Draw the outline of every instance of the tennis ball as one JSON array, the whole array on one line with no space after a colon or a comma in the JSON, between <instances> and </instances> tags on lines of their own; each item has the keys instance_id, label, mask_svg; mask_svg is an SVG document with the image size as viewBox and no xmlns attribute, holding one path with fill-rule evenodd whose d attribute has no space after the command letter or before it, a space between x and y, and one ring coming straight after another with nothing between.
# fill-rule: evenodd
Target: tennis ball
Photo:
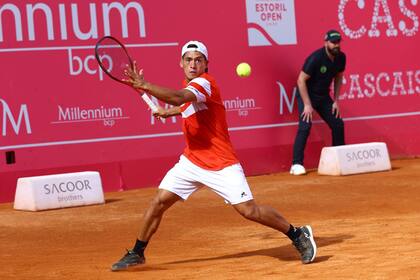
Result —
<instances>
[{"instance_id":1,"label":"tennis ball","mask_svg":"<svg viewBox=\"0 0 420 280\"><path fill-rule=\"evenodd\" d=\"M247 63L243 62L239 64L238 64L236 68L236 72L238 76L243 77L248 77L251 73L251 68L249 64Z\"/></svg>"}]
</instances>

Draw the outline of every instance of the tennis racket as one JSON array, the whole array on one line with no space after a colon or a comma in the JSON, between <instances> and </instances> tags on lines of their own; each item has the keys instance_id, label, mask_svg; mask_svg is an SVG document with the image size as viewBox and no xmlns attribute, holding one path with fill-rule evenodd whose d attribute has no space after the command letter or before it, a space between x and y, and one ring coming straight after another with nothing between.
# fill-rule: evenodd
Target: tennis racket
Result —
<instances>
[{"instance_id":1,"label":"tennis racket","mask_svg":"<svg viewBox=\"0 0 420 280\"><path fill-rule=\"evenodd\" d=\"M129 68L133 68L133 61L129 55L124 45L115 38L111 36L105 36L99 40L96 44L95 49L95 56L98 63L100 67L108 76L114 80L127 85L127 83L123 80L128 79L124 72ZM141 93L142 98L152 111L152 112L156 112L158 110L157 106L153 103L146 93Z\"/></svg>"}]
</instances>

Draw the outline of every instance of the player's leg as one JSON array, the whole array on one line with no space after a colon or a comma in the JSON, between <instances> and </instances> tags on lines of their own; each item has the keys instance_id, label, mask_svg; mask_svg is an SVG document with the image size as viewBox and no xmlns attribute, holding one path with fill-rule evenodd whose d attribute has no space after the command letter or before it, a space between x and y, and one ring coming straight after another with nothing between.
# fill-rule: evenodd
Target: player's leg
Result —
<instances>
[{"instance_id":1,"label":"player's leg","mask_svg":"<svg viewBox=\"0 0 420 280\"><path fill-rule=\"evenodd\" d=\"M209 171L196 167L196 173L201 183L207 186L216 193L222 197L234 207L240 214L246 218L277 230L288 236L299 251L302 257L302 262L307 263L313 261L316 253L316 246L312 237L305 238L305 233L309 231L312 235L312 231L309 227L296 228L289 223L277 210L269 206L257 205L255 202L242 168L240 164L235 164L218 171Z\"/></svg>"},{"instance_id":2,"label":"player's leg","mask_svg":"<svg viewBox=\"0 0 420 280\"><path fill-rule=\"evenodd\" d=\"M181 157L180 161L168 172L160 184L159 189L156 195L152 200L150 205L144 215L138 238L132 250L127 250L127 254L119 261L113 265L111 269L115 271L127 269L130 266L145 263L144 252L149 241L158 228L164 213L169 208L176 202L180 200L186 200L193 192L199 188L191 177L189 167L185 165L185 160Z\"/></svg>"},{"instance_id":3,"label":"player's leg","mask_svg":"<svg viewBox=\"0 0 420 280\"><path fill-rule=\"evenodd\" d=\"M311 262L315 259L317 247L313 237L312 230L310 226L297 227L297 228L292 225L275 209L269 206L261 205L256 204L254 200L246 201L232 206L245 218L277 230L287 235L300 254L302 263L306 264Z\"/></svg>"},{"instance_id":4,"label":"player's leg","mask_svg":"<svg viewBox=\"0 0 420 280\"><path fill-rule=\"evenodd\" d=\"M306 171L303 166L304 160L304 152L306 145L306 143L310 133L312 125L312 122L307 122L303 120L302 115L304 107L303 101L298 94L297 100L299 119L299 123L298 128L293 147L293 159L291 168L290 173L294 175L302 175L306 173Z\"/></svg>"},{"instance_id":5,"label":"player's leg","mask_svg":"<svg viewBox=\"0 0 420 280\"><path fill-rule=\"evenodd\" d=\"M157 230L160 223L163 215L165 211L175 203L181 199L181 197L171 192L164 189L158 189L158 193L152 200L149 206L144 215L142 222L141 228L138 236L138 240L142 240L148 242L153 235Z\"/></svg>"},{"instance_id":6,"label":"player's leg","mask_svg":"<svg viewBox=\"0 0 420 280\"><path fill-rule=\"evenodd\" d=\"M243 171L242 166L238 163L217 171L211 171L205 170L197 166L196 171L197 176L201 183L207 186L217 194L224 198L224 200L231 204L240 214L246 218L260 223L278 230L284 233L287 233L291 225L282 217L278 211L271 207L267 206L260 206L256 204Z\"/></svg>"},{"instance_id":7,"label":"player's leg","mask_svg":"<svg viewBox=\"0 0 420 280\"><path fill-rule=\"evenodd\" d=\"M277 230L285 234L289 231L290 227L290 223L275 209L269 206L263 205L257 205L253 199L248 201L233 205L233 206L237 212L247 219L254 221Z\"/></svg>"},{"instance_id":8,"label":"player's leg","mask_svg":"<svg viewBox=\"0 0 420 280\"><path fill-rule=\"evenodd\" d=\"M334 146L345 145L344 134L344 123L341 117L337 117L333 114L332 109L333 101L330 96L327 96L319 105L316 110L320 116L328 125L331 130L332 134L332 145Z\"/></svg>"},{"instance_id":9,"label":"player's leg","mask_svg":"<svg viewBox=\"0 0 420 280\"><path fill-rule=\"evenodd\" d=\"M181 199L181 197L169 191L160 188L151 202L143 217L140 232L134 246L131 250L127 250L127 253L117 262L112 265L111 270L114 271L124 270L131 266L142 264L145 262L144 252L150 239L157 230L165 211L169 208L176 202Z\"/></svg>"}]
</instances>

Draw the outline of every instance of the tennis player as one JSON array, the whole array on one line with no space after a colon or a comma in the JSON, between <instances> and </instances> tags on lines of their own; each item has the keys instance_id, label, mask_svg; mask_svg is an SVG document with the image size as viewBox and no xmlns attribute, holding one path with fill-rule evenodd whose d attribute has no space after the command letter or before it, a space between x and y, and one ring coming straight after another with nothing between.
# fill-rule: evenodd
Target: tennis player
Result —
<instances>
[{"instance_id":1,"label":"tennis player","mask_svg":"<svg viewBox=\"0 0 420 280\"><path fill-rule=\"evenodd\" d=\"M141 264L145 262L144 252L149 241L158 228L165 211L180 200L187 200L190 195L204 185L209 188L233 206L237 212L247 219L275 229L288 236L300 254L302 262L306 264L314 260L316 253L316 246L310 226L294 227L276 210L271 207L259 205L254 200L243 171L230 141L226 119L226 115L219 88L212 76L208 74L208 67L209 59L207 48L203 43L196 41L189 41L182 48L180 65L184 72L185 76L182 89L176 90L166 88L150 83L144 79L143 70L137 71L136 64L132 69L128 69L126 82L136 89L145 91L162 101L175 106L168 109L160 108L153 114L157 117L165 118L176 115L181 115L183 120L183 131L186 142L186 147L178 162L173 168L168 171L161 183L156 194L144 215L138 237L133 248L110 268L114 271L124 270L131 266Z\"/></svg>"}]
</instances>

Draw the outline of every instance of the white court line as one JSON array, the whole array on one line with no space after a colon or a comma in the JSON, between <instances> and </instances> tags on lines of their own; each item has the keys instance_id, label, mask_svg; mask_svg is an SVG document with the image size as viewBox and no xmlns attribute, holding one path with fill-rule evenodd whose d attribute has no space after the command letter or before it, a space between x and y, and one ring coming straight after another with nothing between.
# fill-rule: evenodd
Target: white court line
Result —
<instances>
[{"instance_id":1,"label":"white court line","mask_svg":"<svg viewBox=\"0 0 420 280\"><path fill-rule=\"evenodd\" d=\"M93 143L101 142L118 141L131 140L144 139L164 137L170 137L182 135L182 132L174 132L170 133L146 134L142 135L122 136L118 137L96 138L91 139L71 140L65 141L43 142L39 143L25 144L5 146L0 146L0 150L5 150L26 148L51 146L64 145L76 144ZM391 114L377 115L357 117L344 118L344 121L355 121L373 119L393 118L398 117L406 117L420 115L420 111L418 112L414 112ZM286 123L272 124L262 125L246 126L229 128L229 131L251 130L273 128L278 127L293 126L298 124L298 122L290 122ZM315 124L323 123L322 119L312 122Z\"/></svg>"},{"instance_id":2,"label":"white court line","mask_svg":"<svg viewBox=\"0 0 420 280\"><path fill-rule=\"evenodd\" d=\"M411 116L420 115L420 112L409 112L407 113L388 114L382 115L377 115L367 116L355 117L343 118L344 121L356 121L360 120L377 119L387 118L402 117L406 117ZM280 127L298 125L298 122L290 122L286 123L272 124L251 126L237 127L232 128L228 129L231 131L248 130L262 129ZM322 120L317 120L312 122L315 124L324 123L324 121Z\"/></svg>"},{"instance_id":3,"label":"white court line","mask_svg":"<svg viewBox=\"0 0 420 280\"><path fill-rule=\"evenodd\" d=\"M0 53L22 52L31 51L59 51L63 50L90 49L94 49L96 45L90 45L86 46L75 46L45 47L23 48L16 48L0 49ZM159 43L137 44L126 44L125 46L128 48L154 47L176 46L178 46L177 42L170 42L166 43Z\"/></svg>"},{"instance_id":4,"label":"white court line","mask_svg":"<svg viewBox=\"0 0 420 280\"><path fill-rule=\"evenodd\" d=\"M10 146L6 146L0 147L0 150L13 149L25 148L38 147L52 146L61 145L78 144L91 143L126 140L147 139L147 138L168 137L173 136L182 135L182 132L175 132L171 133L150 134L115 137L100 138L86 139L76 140L62 141L46 142L40 143L26 144Z\"/></svg>"}]
</instances>

